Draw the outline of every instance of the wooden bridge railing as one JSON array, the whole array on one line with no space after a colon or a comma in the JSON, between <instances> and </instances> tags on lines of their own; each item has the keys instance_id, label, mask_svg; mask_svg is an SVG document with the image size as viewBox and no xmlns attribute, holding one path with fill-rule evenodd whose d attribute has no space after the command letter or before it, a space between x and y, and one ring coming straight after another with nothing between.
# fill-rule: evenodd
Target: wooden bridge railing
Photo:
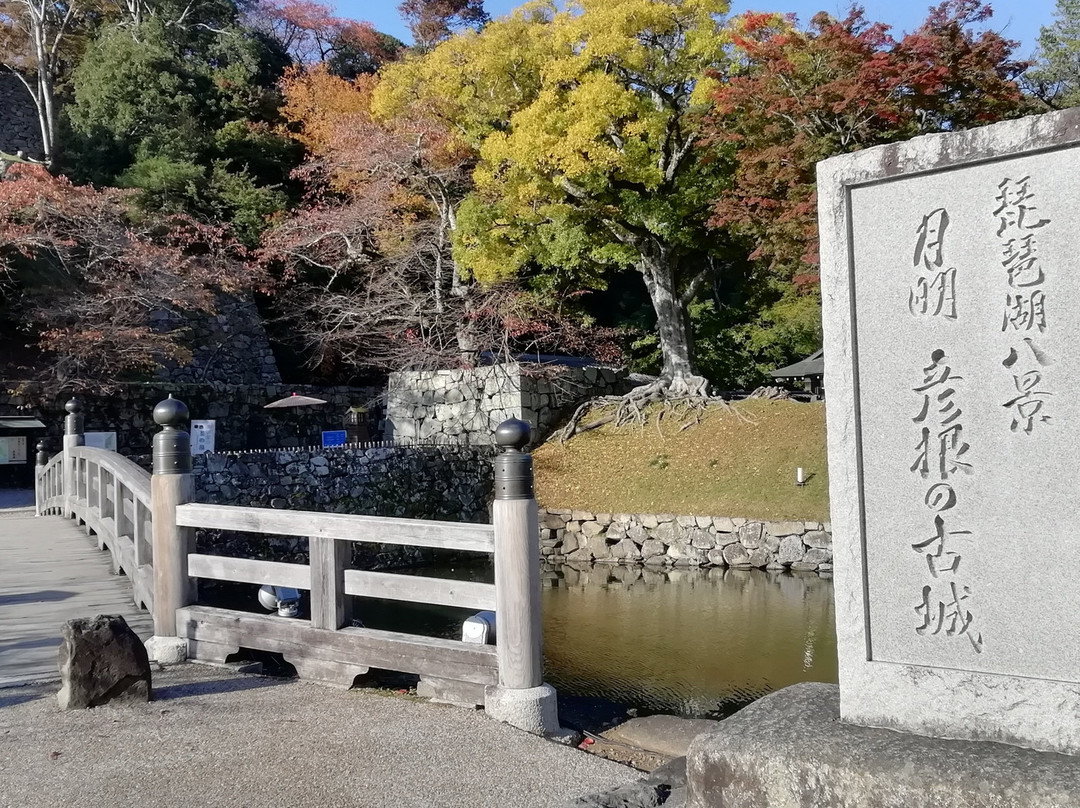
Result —
<instances>
[{"instance_id":1,"label":"wooden bridge railing","mask_svg":"<svg viewBox=\"0 0 1080 808\"><path fill-rule=\"evenodd\" d=\"M154 612L155 635L146 643L152 657L163 663L191 659L220 662L243 647L281 653L304 678L347 687L371 667L419 674L425 694L451 701L484 705L493 716L535 733L548 734L559 729L553 689L542 682L538 525L530 456L522 451L529 438L528 424L512 420L500 425L495 437L504 450L495 460L496 495L493 525L483 525L193 503L187 407L171 397L154 408L154 420L164 428L154 438L154 472L152 476L117 453L82 446L82 415L77 401L69 402L63 452L50 459L39 444L36 499L39 514L59 513L79 520L96 534L99 548L111 551L114 569L131 577L136 602ZM496 641L494 646L353 626L353 597L386 599L496 611ZM371 542L494 554L496 583L492 584L350 569L353 542ZM198 605L197 579L289 587L310 592L310 618L297 619ZM198 528L308 538L308 565L196 553L193 532Z\"/></svg>"}]
</instances>

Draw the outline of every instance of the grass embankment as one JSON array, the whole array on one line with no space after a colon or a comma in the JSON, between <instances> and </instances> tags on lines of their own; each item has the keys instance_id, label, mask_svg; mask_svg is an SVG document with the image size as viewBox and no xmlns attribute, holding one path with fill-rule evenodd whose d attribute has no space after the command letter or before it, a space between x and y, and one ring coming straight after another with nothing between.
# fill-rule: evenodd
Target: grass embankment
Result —
<instances>
[{"instance_id":1,"label":"grass embankment","mask_svg":"<svg viewBox=\"0 0 1080 808\"><path fill-rule=\"evenodd\" d=\"M828 520L828 482L826 460L824 403L804 404L786 401L749 400L735 404L744 417L719 407L710 407L699 424L680 430L683 423L669 415L657 425L652 412L648 424L616 430L606 427L577 436L561 446L554 438L534 452L537 497L542 507L570 508L613 513L662 513L737 516L759 519ZM796 467L804 467L809 481L803 488L795 485Z\"/></svg>"}]
</instances>

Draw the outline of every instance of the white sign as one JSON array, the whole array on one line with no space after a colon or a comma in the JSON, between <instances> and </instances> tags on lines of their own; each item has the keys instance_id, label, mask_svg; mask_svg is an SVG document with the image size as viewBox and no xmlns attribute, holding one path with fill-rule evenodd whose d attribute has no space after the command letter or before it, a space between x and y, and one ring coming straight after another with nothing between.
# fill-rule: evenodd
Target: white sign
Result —
<instances>
[{"instance_id":1,"label":"white sign","mask_svg":"<svg viewBox=\"0 0 1080 808\"><path fill-rule=\"evenodd\" d=\"M110 451L117 451L117 432L88 432L84 433L84 445L88 447L98 448Z\"/></svg>"},{"instance_id":2,"label":"white sign","mask_svg":"<svg viewBox=\"0 0 1080 808\"><path fill-rule=\"evenodd\" d=\"M0 437L0 465L13 464L23 464L27 462L27 437Z\"/></svg>"},{"instance_id":3,"label":"white sign","mask_svg":"<svg viewBox=\"0 0 1080 808\"><path fill-rule=\"evenodd\" d=\"M215 452L215 420L193 420L191 423L191 434L190 439L192 455Z\"/></svg>"}]
</instances>

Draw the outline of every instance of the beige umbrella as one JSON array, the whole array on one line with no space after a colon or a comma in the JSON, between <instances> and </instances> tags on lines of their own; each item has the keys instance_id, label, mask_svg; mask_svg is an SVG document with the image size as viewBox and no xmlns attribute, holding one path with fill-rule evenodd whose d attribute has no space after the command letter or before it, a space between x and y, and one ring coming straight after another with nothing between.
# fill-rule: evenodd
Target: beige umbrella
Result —
<instances>
[{"instance_id":1,"label":"beige umbrella","mask_svg":"<svg viewBox=\"0 0 1080 808\"><path fill-rule=\"evenodd\" d=\"M325 404L327 401L318 398L292 393L290 396L274 401L264 406L264 408L288 408Z\"/></svg>"}]
</instances>

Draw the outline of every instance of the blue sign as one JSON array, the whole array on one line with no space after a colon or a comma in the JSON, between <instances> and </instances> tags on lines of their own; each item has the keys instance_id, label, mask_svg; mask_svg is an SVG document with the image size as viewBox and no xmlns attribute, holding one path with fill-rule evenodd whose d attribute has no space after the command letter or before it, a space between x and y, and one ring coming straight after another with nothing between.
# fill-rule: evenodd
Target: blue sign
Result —
<instances>
[{"instance_id":1,"label":"blue sign","mask_svg":"<svg viewBox=\"0 0 1080 808\"><path fill-rule=\"evenodd\" d=\"M337 431L322 431L322 447L329 447L344 446L347 441L347 433L344 429Z\"/></svg>"}]
</instances>

